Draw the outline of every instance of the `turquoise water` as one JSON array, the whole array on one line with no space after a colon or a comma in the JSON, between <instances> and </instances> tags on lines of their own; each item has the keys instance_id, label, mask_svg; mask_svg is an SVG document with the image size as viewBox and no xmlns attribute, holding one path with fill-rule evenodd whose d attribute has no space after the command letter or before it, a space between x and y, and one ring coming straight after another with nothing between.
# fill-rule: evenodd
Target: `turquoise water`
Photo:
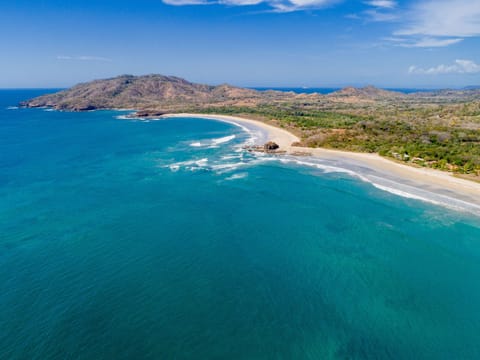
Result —
<instances>
[{"instance_id":1,"label":"turquoise water","mask_svg":"<svg viewBox=\"0 0 480 360\"><path fill-rule=\"evenodd\" d=\"M84 113L47 112L41 109L6 109L19 101L38 94L34 91L0 91L0 359L476 359L480 358L480 219L384 192L343 173L329 172L242 153L241 146L253 135L232 124L196 119L175 119L155 121L118 120L118 112L107 111Z\"/></svg>"}]
</instances>

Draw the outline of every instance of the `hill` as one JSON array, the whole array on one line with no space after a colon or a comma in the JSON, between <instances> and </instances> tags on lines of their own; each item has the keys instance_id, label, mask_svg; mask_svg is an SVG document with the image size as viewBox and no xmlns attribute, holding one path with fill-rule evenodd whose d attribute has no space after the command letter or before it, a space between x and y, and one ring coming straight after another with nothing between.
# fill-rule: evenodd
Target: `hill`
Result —
<instances>
[{"instance_id":1,"label":"hill","mask_svg":"<svg viewBox=\"0 0 480 360\"><path fill-rule=\"evenodd\" d=\"M179 106L212 104L219 103L226 105L243 101L248 103L259 98L259 92L250 89L246 89L225 85L213 86L193 83L179 77L158 75L135 76L129 75L123 75L118 77L79 84L69 89L35 98L21 103L22 106L31 107L49 107L61 110L69 110L76 111L115 108L142 109L158 109L171 110Z\"/></svg>"},{"instance_id":2,"label":"hill","mask_svg":"<svg viewBox=\"0 0 480 360\"><path fill-rule=\"evenodd\" d=\"M370 85L362 88L351 87L347 87L329 94L327 96L331 98L352 98L365 99L376 100L383 99L404 98L405 94L398 92L380 89Z\"/></svg>"}]
</instances>

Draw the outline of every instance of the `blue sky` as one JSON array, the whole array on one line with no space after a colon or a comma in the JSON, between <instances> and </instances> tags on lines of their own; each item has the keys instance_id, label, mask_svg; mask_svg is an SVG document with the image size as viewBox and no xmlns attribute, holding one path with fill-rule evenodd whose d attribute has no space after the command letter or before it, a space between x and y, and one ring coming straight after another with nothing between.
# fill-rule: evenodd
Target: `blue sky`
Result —
<instances>
[{"instance_id":1,"label":"blue sky","mask_svg":"<svg viewBox=\"0 0 480 360\"><path fill-rule=\"evenodd\" d=\"M383 87L459 87L480 84L480 0L427 0L409 1L377 0L355 1L343 0L60 0L16 0L0 2L0 87L66 87L79 82L125 74L139 74L157 73L180 76L192 81L214 84L227 83L242 86L298 86L323 87L372 84Z\"/></svg>"}]
</instances>

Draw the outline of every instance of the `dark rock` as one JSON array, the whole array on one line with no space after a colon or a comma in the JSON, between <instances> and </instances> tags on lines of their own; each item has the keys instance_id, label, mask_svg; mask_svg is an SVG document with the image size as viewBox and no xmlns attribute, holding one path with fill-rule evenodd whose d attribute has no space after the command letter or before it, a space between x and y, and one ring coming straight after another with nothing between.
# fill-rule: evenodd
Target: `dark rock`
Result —
<instances>
[{"instance_id":1,"label":"dark rock","mask_svg":"<svg viewBox=\"0 0 480 360\"><path fill-rule=\"evenodd\" d=\"M96 109L96 107L92 105L87 105L83 106L78 106L73 108L73 111L91 111Z\"/></svg>"},{"instance_id":2,"label":"dark rock","mask_svg":"<svg viewBox=\"0 0 480 360\"><path fill-rule=\"evenodd\" d=\"M273 151L279 149L279 145L272 141L270 141L264 144L264 150L267 151Z\"/></svg>"},{"instance_id":3,"label":"dark rock","mask_svg":"<svg viewBox=\"0 0 480 360\"><path fill-rule=\"evenodd\" d=\"M132 117L158 117L166 114L168 112L163 111L159 111L141 110L143 111L138 111L131 116Z\"/></svg>"}]
</instances>

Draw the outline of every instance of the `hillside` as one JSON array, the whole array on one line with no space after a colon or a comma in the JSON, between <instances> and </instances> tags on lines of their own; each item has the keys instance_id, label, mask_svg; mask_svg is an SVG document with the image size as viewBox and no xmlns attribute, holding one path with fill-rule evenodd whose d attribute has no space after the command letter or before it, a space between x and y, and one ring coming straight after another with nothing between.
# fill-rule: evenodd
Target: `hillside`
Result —
<instances>
[{"instance_id":1,"label":"hillside","mask_svg":"<svg viewBox=\"0 0 480 360\"><path fill-rule=\"evenodd\" d=\"M335 92L328 94L327 96L332 99L336 99L338 101L349 99L348 101L350 102L354 99L363 100L368 100L375 101L383 99L389 99L404 98L407 96L402 93L386 90L377 88L370 85L362 88L347 87Z\"/></svg>"},{"instance_id":2,"label":"hillside","mask_svg":"<svg viewBox=\"0 0 480 360\"><path fill-rule=\"evenodd\" d=\"M28 107L50 107L60 110L71 110L76 111L114 108L147 109L159 109L170 110L182 105L197 105L221 103L227 105L232 102L243 101L247 103L260 97L257 91L225 85L214 86L192 83L178 77L158 75L136 76L124 75L118 77L79 84L69 89L54 94L50 94L26 101L20 105Z\"/></svg>"}]
</instances>

